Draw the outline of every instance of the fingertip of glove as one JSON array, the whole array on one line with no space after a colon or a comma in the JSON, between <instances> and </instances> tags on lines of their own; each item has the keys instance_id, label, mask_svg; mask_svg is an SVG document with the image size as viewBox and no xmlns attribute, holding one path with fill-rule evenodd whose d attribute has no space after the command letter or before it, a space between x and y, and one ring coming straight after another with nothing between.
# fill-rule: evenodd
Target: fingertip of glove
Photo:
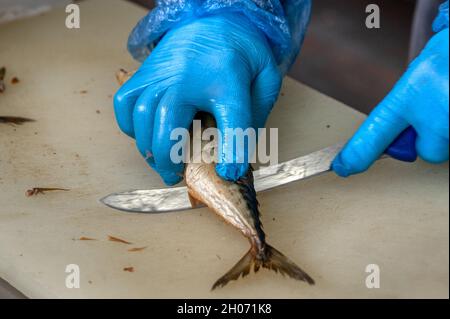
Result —
<instances>
[{"instance_id":1,"label":"fingertip of glove","mask_svg":"<svg viewBox=\"0 0 450 319\"><path fill-rule=\"evenodd\" d=\"M177 184L182 181L183 177L179 174L170 172L170 173L163 172L161 173L160 171L160 175L164 183L168 186L172 186Z\"/></svg>"},{"instance_id":2,"label":"fingertip of glove","mask_svg":"<svg viewBox=\"0 0 450 319\"><path fill-rule=\"evenodd\" d=\"M331 168L338 176L343 177L345 178L350 176L351 174L350 170L344 165L340 154L332 161Z\"/></svg>"},{"instance_id":3,"label":"fingertip of glove","mask_svg":"<svg viewBox=\"0 0 450 319\"><path fill-rule=\"evenodd\" d=\"M121 131L130 137L135 138L134 126L131 118L126 110L127 109L126 105L126 101L120 89L114 96L113 104L114 106L114 111L117 123Z\"/></svg>"},{"instance_id":4,"label":"fingertip of glove","mask_svg":"<svg viewBox=\"0 0 450 319\"><path fill-rule=\"evenodd\" d=\"M216 165L216 171L219 176L226 180L231 181L235 181L237 180L246 174L248 169L248 164L242 163L220 163Z\"/></svg>"}]
</instances>

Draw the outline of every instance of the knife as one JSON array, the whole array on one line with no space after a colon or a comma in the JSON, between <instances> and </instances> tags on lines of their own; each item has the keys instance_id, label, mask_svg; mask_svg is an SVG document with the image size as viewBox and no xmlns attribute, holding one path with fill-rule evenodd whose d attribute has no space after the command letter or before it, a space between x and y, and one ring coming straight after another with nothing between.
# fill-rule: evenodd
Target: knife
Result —
<instances>
[{"instance_id":1,"label":"knife","mask_svg":"<svg viewBox=\"0 0 450 319\"><path fill-rule=\"evenodd\" d=\"M272 166L264 167L254 172L254 182L256 191L261 192L296 181L301 180L321 174L330 171L332 162L343 147L345 143L340 143L315 152L281 163ZM110 194L99 201L112 208L128 212L143 213L156 213L171 212L187 210L192 208L188 195L187 186L170 188L143 190L133 190ZM415 142L417 135L413 128L409 127L393 142L385 152L385 155L406 162L414 162L417 157Z\"/></svg>"}]
</instances>

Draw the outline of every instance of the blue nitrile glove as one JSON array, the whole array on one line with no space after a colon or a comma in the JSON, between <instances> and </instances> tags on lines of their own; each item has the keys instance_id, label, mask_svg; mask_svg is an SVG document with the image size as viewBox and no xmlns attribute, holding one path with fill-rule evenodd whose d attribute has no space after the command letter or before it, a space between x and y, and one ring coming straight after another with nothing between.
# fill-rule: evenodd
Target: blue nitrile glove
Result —
<instances>
[{"instance_id":1,"label":"blue nitrile glove","mask_svg":"<svg viewBox=\"0 0 450 319\"><path fill-rule=\"evenodd\" d=\"M416 149L419 156L428 162L437 163L449 160L449 52L448 1L440 7L440 14L433 24L434 31L439 32L431 38L422 52L410 65L405 73L393 89L373 111L337 157L332 164L332 169L339 175L344 177L365 171L373 164L400 133L410 125L417 131Z\"/></svg>"},{"instance_id":2,"label":"blue nitrile glove","mask_svg":"<svg viewBox=\"0 0 450 319\"><path fill-rule=\"evenodd\" d=\"M129 49L135 58L142 58L157 43L150 55L131 79L124 84L116 94L114 102L116 117L121 130L135 139L138 149L148 162L161 176L166 184L173 185L182 180L183 164L174 164L170 158L171 147L178 141L169 140L173 128L189 128L196 112L201 110L213 114L223 136L219 151L219 157L222 162L216 166L217 173L227 180L236 180L248 170L248 162L241 163L232 149L233 145L227 135L227 128L263 128L279 92L283 74L293 61L299 50L309 17L310 0L285 1L282 7L280 1L241 0L227 1L193 1L159 1L159 6L140 22L130 36ZM286 17L284 13L288 8L290 12Z\"/></svg>"}]
</instances>

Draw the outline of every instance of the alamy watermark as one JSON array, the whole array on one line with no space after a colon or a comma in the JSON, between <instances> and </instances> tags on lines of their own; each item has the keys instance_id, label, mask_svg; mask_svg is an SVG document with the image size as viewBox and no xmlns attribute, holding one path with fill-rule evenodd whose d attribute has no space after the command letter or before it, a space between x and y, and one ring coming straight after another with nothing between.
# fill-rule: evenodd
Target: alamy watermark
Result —
<instances>
[{"instance_id":1,"label":"alamy watermark","mask_svg":"<svg viewBox=\"0 0 450 319\"><path fill-rule=\"evenodd\" d=\"M368 264L365 269L365 272L370 274L366 277L365 283L367 288L370 289L376 288L380 288L380 267L376 264Z\"/></svg>"},{"instance_id":2,"label":"alamy watermark","mask_svg":"<svg viewBox=\"0 0 450 319\"><path fill-rule=\"evenodd\" d=\"M66 288L71 289L77 288L76 289L80 288L80 267L76 264L68 264L65 269L66 274L67 273L65 281Z\"/></svg>"},{"instance_id":3,"label":"alamy watermark","mask_svg":"<svg viewBox=\"0 0 450 319\"><path fill-rule=\"evenodd\" d=\"M66 6L65 12L68 14L65 21L65 26L69 29L79 29L80 27L80 9L79 5L75 4L70 4Z\"/></svg>"},{"instance_id":4,"label":"alamy watermark","mask_svg":"<svg viewBox=\"0 0 450 319\"><path fill-rule=\"evenodd\" d=\"M170 151L170 159L174 164L183 163L256 163L273 165L278 164L278 128L273 128L267 129L262 127L257 130L253 128L227 128L222 131L214 127L202 129L200 120L194 120L191 131L184 128L176 128L171 131L170 140L176 142L172 147Z\"/></svg>"},{"instance_id":5,"label":"alamy watermark","mask_svg":"<svg viewBox=\"0 0 450 319\"><path fill-rule=\"evenodd\" d=\"M378 5L376 4L370 4L366 6L366 11L364 12L369 13L366 18L365 23L366 27L369 29L374 29L372 28L379 29L380 27L380 9Z\"/></svg>"}]
</instances>

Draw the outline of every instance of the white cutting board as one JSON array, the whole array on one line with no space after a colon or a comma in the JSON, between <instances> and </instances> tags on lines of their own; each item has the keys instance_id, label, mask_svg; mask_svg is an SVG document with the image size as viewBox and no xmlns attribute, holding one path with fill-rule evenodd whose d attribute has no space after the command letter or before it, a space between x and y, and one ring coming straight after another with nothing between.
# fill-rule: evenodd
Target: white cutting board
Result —
<instances>
[{"instance_id":1,"label":"white cutting board","mask_svg":"<svg viewBox=\"0 0 450 319\"><path fill-rule=\"evenodd\" d=\"M449 238L448 233L448 165L434 166L420 162L411 165L389 160L380 161L368 173L347 179L338 178L332 173L290 185L260 195L262 218L269 242L307 270L317 283L314 287L263 270L211 293L210 286L248 250L248 243L240 234L206 209L158 215L133 214L116 211L103 206L97 199L111 192L136 188L163 187L156 174L148 168L136 150L132 140L119 132L114 120L111 96L117 88L113 75L119 67L131 69L137 67L124 49L128 33L145 11L125 1L90 0L81 2L81 30L69 30L64 27L65 13L62 9L33 18L4 25L0 29L0 64L7 67L8 77L17 76L21 83L7 86L7 90L0 98L0 114L27 116L37 121L21 126L0 125L0 276L29 297L267 297L305 298L310 297L448 297ZM342 104L290 79L286 79L278 104L270 119L270 126L279 127L280 160L287 160L347 139L364 117ZM70 188L70 192L57 192L30 198L24 197L25 190L35 186L56 186ZM81 288L68 289L65 284L67 264L76 264L80 267ZM367 264L377 264L380 268L380 289L368 289L365 284ZM128 252L129 245L106 241L109 234L135 243L131 247L148 246L141 252ZM97 241L79 241L80 236L93 237ZM134 267L134 272L124 272L123 267Z\"/></svg>"}]
</instances>

